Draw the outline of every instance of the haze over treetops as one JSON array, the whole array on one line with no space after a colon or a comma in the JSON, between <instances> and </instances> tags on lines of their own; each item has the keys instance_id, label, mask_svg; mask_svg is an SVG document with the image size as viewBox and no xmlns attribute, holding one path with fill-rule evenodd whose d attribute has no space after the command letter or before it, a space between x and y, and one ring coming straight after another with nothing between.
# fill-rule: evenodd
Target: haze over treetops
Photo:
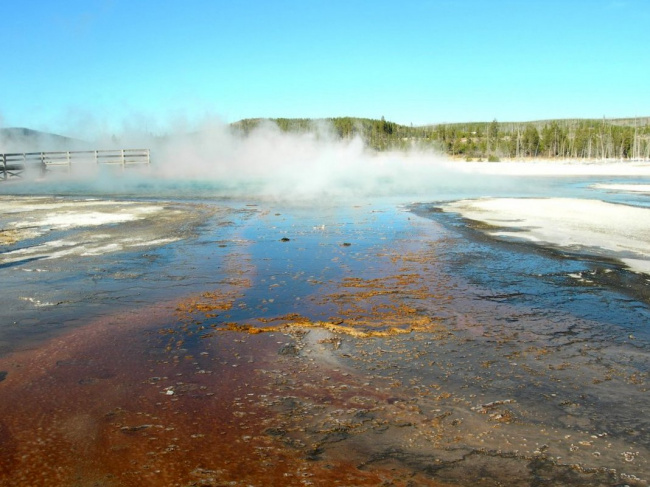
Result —
<instances>
[{"instance_id":1,"label":"haze over treetops","mask_svg":"<svg viewBox=\"0 0 650 487\"><path fill-rule=\"evenodd\" d=\"M271 124L282 132L291 133L310 133L345 140L360 138L368 149L379 151L394 150L433 150L454 157L480 160L497 161L503 158L587 159L650 160L650 117L607 120L582 119L521 122L474 122L420 126L407 126L382 119L372 119L353 117L336 117L324 119L290 119L286 118L266 119L258 118L241 120L229 125L232 135L245 136L267 124ZM24 128L0 128L0 151L65 150L86 142L59 135L44 133ZM120 137L112 136L112 142L119 145Z\"/></svg>"}]
</instances>

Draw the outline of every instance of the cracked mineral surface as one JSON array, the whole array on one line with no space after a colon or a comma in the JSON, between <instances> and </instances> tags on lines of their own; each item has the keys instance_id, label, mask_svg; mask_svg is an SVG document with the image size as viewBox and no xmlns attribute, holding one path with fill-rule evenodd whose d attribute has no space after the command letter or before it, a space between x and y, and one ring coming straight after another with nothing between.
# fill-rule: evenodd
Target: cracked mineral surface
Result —
<instances>
[{"instance_id":1,"label":"cracked mineral surface","mask_svg":"<svg viewBox=\"0 0 650 487\"><path fill-rule=\"evenodd\" d=\"M435 204L403 207L390 202L332 203L318 207L225 201L187 202L12 198L12 211L2 213L3 235L0 263L5 303L0 338L0 481L3 485L202 486L243 485L389 485L400 486L493 485L646 486L650 478L650 432L648 402L649 345L647 283L606 261L584 260L511 242L496 242L459 218L439 212Z\"/></svg>"}]
</instances>

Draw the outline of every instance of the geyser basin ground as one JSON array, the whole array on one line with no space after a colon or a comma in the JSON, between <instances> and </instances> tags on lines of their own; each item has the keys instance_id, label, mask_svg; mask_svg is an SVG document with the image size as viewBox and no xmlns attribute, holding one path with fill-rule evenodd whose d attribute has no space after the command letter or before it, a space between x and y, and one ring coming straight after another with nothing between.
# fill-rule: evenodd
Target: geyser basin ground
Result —
<instances>
[{"instance_id":1,"label":"geyser basin ground","mask_svg":"<svg viewBox=\"0 0 650 487\"><path fill-rule=\"evenodd\" d=\"M650 274L650 208L646 208L610 203L602 201L571 198L488 198L476 200L463 200L450 203L442 207L447 211L458 212L465 218L483 223L492 227L488 232L495 237L516 239L520 238L578 253L618 258L634 271ZM629 186L612 186L628 190Z\"/></svg>"},{"instance_id":2,"label":"geyser basin ground","mask_svg":"<svg viewBox=\"0 0 650 487\"><path fill-rule=\"evenodd\" d=\"M645 280L609 279L610 274L627 275L613 260L578 260L515 243L493 241L452 215L438 211L440 204L404 206L378 201L341 202L317 206L210 200L188 202L2 198L14 209L2 213L3 243L0 268L4 297L0 340L0 480L7 485L441 485L530 485L533 481L550 485L647 485L650 478L648 410L648 302L624 292L629 281L643 294Z\"/></svg>"}]
</instances>

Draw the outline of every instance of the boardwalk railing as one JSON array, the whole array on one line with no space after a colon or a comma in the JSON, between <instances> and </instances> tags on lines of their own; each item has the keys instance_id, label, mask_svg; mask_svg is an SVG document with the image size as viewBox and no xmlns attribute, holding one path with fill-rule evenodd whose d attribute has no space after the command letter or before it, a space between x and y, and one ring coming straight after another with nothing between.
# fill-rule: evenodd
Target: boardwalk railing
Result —
<instances>
[{"instance_id":1,"label":"boardwalk railing","mask_svg":"<svg viewBox=\"0 0 650 487\"><path fill-rule=\"evenodd\" d=\"M73 151L45 152L13 153L0 154L0 180L22 177L25 170L32 167L39 167L43 173L57 168L64 168L71 170L73 165L80 164L96 164L120 166L124 169L129 166L150 164L150 149L118 149L113 150Z\"/></svg>"}]
</instances>

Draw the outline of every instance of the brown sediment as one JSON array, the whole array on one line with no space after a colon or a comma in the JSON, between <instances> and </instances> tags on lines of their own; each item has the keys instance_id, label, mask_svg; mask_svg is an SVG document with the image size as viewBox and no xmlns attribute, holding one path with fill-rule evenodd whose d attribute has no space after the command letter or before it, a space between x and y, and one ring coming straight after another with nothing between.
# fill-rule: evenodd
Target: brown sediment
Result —
<instances>
[{"instance_id":1,"label":"brown sediment","mask_svg":"<svg viewBox=\"0 0 650 487\"><path fill-rule=\"evenodd\" d=\"M327 350L338 348L340 334L357 338L407 333L413 329L402 322L409 316L414 327L429 321L405 307L381 305L372 318L357 317L330 323L312 321L298 314L255 320L268 326L259 327L241 323L223 324L217 334L203 333L199 346L187 351L183 343L202 327L195 318L229 310L250 284L246 279L230 281L226 287L175 303L97 320L34 349L15 353L0 359L0 369L9 371L1 386L0 427L3 454L0 460L0 479L8 485L218 485L228 482L253 485L376 485L386 482L396 485L444 485L389 456L380 461L372 445L373 436L405 427L400 400L390 399L392 392L343 367ZM357 299L368 300L385 293L367 291ZM294 347L286 356L283 347L289 343Z\"/></svg>"},{"instance_id":2,"label":"brown sediment","mask_svg":"<svg viewBox=\"0 0 650 487\"><path fill-rule=\"evenodd\" d=\"M4 485L218 485L226 482L257 485L303 485L305 479L317 479L314 485L374 485L388 479L397 479L396 485L406 485L410 475L389 470L359 470L354 462L336 458L321 464L306 457L305 448L288 440L288 434L277 435L281 413L273 408L283 400L277 396L282 381L269 383L269 374L286 378L286 364L277 359L278 340L272 333L255 336L225 332L212 339L198 356L190 356L176 350L172 354L155 348L157 335L148 332L153 326L170 318L170 312L149 309L99 321L55 339L35 350L18 352L0 360L1 366L9 371L1 390L0 421L0 481ZM438 485L424 478L422 485ZM310 373L304 383L314 378Z\"/></svg>"},{"instance_id":3,"label":"brown sediment","mask_svg":"<svg viewBox=\"0 0 650 487\"><path fill-rule=\"evenodd\" d=\"M580 372L586 384L602 377L626 391L645 388L647 375L627 373L613 366L592 365L585 349L574 349L575 357L531 331L515 331L490 321L507 305L488 303L458 306L457 282L435 270L433 247L420 252L393 252L375 256L382 260L380 271L317 286L308 305L296 312L237 320L232 317L251 287L245 255L231 258L232 277L216 289L174 302L96 320L35 348L0 358L0 371L8 372L0 387L0 485L203 486L236 485L392 485L396 486L491 485L613 485L624 478L631 485L646 485L631 477L647 471L643 447L609 436L592 425L588 414L579 412L589 404L569 375ZM539 384L541 406L529 411L522 398ZM612 472L609 466L628 465L628 478ZM327 319L314 318L312 307L327 309ZM593 384L588 394L605 393L607 388Z\"/></svg>"},{"instance_id":4,"label":"brown sediment","mask_svg":"<svg viewBox=\"0 0 650 487\"><path fill-rule=\"evenodd\" d=\"M8 372L0 391L0 436L3 454L0 460L0 479L8 485L220 485L225 482L254 485L374 485L387 481L395 485L443 485L423 473L389 462L384 466L374 459L366 436L384 433L391 424L381 409L390 394L346 370L325 351L340 342L339 333L358 338L409 332L407 328L383 326L383 330L372 329L377 323L358 319L352 324L313 322L298 314L256 320L271 325L255 328L243 323L223 324L217 334L203 333L199 346L186 350L184 342L201 328L194 317L229 310L249 284L246 280L231 280L224 290L208 292L181 301L101 319L59 337L33 350L20 351L0 359L0 368ZM294 342L295 352L285 357L282 346ZM351 437L363 439L356 442L344 441Z\"/></svg>"}]
</instances>

